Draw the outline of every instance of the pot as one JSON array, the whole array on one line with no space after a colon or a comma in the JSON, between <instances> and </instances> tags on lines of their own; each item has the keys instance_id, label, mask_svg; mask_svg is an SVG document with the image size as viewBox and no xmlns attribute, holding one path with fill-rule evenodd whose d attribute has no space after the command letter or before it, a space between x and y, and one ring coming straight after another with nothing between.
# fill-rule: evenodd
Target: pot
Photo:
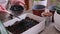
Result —
<instances>
[{"instance_id":1,"label":"pot","mask_svg":"<svg viewBox=\"0 0 60 34\"><path fill-rule=\"evenodd\" d=\"M60 9L58 8L55 9L57 10L54 15L55 24L55 28L59 31L60 31Z\"/></svg>"},{"instance_id":2,"label":"pot","mask_svg":"<svg viewBox=\"0 0 60 34\"><path fill-rule=\"evenodd\" d=\"M54 15L55 24L55 28L59 31L60 31L60 2L57 2L56 8L55 6L56 11Z\"/></svg>"},{"instance_id":3,"label":"pot","mask_svg":"<svg viewBox=\"0 0 60 34\"><path fill-rule=\"evenodd\" d=\"M45 11L45 6L43 5L35 5L32 7L33 13L34 14L40 16L41 16L41 13Z\"/></svg>"},{"instance_id":4,"label":"pot","mask_svg":"<svg viewBox=\"0 0 60 34\"><path fill-rule=\"evenodd\" d=\"M25 4L24 0L17 0L17 2L15 2L17 3L11 2L15 0L12 0L10 3L10 9L14 15L21 15L19 14L23 13L25 5Z\"/></svg>"},{"instance_id":5,"label":"pot","mask_svg":"<svg viewBox=\"0 0 60 34\"><path fill-rule=\"evenodd\" d=\"M59 31L60 31L60 16L56 11L54 15L55 24L55 28Z\"/></svg>"},{"instance_id":6,"label":"pot","mask_svg":"<svg viewBox=\"0 0 60 34\"><path fill-rule=\"evenodd\" d=\"M19 14L23 13L24 9L24 7L20 5L12 5L10 9L14 15L21 15Z\"/></svg>"}]
</instances>

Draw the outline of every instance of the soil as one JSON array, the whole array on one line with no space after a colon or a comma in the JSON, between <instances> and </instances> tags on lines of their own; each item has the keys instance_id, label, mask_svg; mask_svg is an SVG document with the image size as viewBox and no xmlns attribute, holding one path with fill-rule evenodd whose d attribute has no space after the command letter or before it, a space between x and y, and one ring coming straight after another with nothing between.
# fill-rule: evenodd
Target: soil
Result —
<instances>
[{"instance_id":1,"label":"soil","mask_svg":"<svg viewBox=\"0 0 60 34\"><path fill-rule=\"evenodd\" d=\"M40 22L36 22L38 21L32 19L28 17L26 17L26 18L18 22L17 20L13 25L6 27L8 31L9 31L14 34L20 34L32 27L38 24Z\"/></svg>"}]
</instances>

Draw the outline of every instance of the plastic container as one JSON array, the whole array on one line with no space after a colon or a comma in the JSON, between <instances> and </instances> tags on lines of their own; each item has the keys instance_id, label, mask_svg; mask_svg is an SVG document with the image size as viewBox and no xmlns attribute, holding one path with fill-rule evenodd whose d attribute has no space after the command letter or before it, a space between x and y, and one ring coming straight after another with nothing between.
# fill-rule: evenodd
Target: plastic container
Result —
<instances>
[{"instance_id":1,"label":"plastic container","mask_svg":"<svg viewBox=\"0 0 60 34\"><path fill-rule=\"evenodd\" d=\"M60 16L56 11L54 15L55 24L54 25L57 30L60 31Z\"/></svg>"},{"instance_id":2,"label":"plastic container","mask_svg":"<svg viewBox=\"0 0 60 34\"><path fill-rule=\"evenodd\" d=\"M26 18L27 17L31 18L39 22L40 23L36 25L31 28L30 28L22 33L19 34L37 34L43 30L44 30L45 26L45 18L40 17L29 13L25 13L27 14L24 14L20 16L18 16L22 19L15 18L11 20L4 23L4 26L7 27L12 25L17 21L21 21L21 20Z\"/></svg>"},{"instance_id":3,"label":"plastic container","mask_svg":"<svg viewBox=\"0 0 60 34\"><path fill-rule=\"evenodd\" d=\"M22 13L24 11L24 7L20 5L12 5L10 9L13 13L18 14Z\"/></svg>"},{"instance_id":4,"label":"plastic container","mask_svg":"<svg viewBox=\"0 0 60 34\"><path fill-rule=\"evenodd\" d=\"M12 1L16 1L14 0L11 1L10 4L11 5L10 8L11 12L15 15L21 15L19 14L23 13L25 7L25 3L24 0L16 0L17 2L14 4Z\"/></svg>"}]
</instances>

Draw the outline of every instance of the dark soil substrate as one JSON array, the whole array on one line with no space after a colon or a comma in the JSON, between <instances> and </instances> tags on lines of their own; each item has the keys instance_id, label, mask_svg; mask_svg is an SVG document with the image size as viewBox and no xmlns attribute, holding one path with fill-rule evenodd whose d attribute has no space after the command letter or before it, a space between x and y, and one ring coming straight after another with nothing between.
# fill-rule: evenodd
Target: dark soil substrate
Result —
<instances>
[{"instance_id":1,"label":"dark soil substrate","mask_svg":"<svg viewBox=\"0 0 60 34\"><path fill-rule=\"evenodd\" d=\"M26 17L26 18L19 22L18 21L16 22L11 26L6 27L8 31L9 30L11 33L16 34L20 34L25 31L39 23L40 22L36 22L38 21L32 19L28 17Z\"/></svg>"}]
</instances>

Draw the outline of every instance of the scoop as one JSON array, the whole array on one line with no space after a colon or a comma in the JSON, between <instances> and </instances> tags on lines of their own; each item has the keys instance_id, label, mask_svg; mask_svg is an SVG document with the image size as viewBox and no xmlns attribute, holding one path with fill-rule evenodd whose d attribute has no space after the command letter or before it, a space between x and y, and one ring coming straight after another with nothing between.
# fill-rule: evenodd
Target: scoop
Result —
<instances>
[{"instance_id":1,"label":"scoop","mask_svg":"<svg viewBox=\"0 0 60 34\"><path fill-rule=\"evenodd\" d=\"M7 11L8 14L12 15L12 16L17 18L20 19L21 19L21 18L12 14L11 12Z\"/></svg>"}]
</instances>

